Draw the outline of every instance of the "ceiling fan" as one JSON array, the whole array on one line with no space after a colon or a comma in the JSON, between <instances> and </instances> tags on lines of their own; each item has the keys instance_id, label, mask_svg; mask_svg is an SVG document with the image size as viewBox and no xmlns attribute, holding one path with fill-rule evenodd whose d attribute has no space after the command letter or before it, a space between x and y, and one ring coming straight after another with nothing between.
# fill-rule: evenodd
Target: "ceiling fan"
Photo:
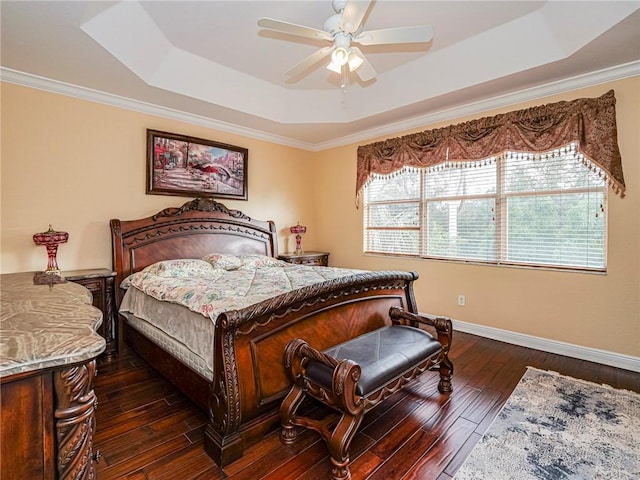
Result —
<instances>
[{"instance_id":1,"label":"ceiling fan","mask_svg":"<svg viewBox=\"0 0 640 480\"><path fill-rule=\"evenodd\" d=\"M261 18L257 23L260 27L297 36L329 41L331 44L318 50L301 61L284 73L290 76L296 76L304 72L327 56L332 56L327 68L337 73L343 73L343 68L356 73L363 82L371 80L378 74L360 49L353 44L364 46L373 45L429 42L433 36L433 29L430 25L412 26L366 31L362 31L362 21L370 6L372 0L333 0L332 4L335 14L327 19L322 30L269 18Z\"/></svg>"}]
</instances>

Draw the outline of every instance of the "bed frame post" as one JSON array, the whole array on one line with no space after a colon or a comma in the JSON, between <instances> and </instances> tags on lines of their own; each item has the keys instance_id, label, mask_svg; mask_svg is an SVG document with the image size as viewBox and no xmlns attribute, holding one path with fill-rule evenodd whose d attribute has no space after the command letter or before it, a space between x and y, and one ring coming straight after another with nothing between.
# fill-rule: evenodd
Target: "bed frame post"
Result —
<instances>
[{"instance_id":1,"label":"bed frame post","mask_svg":"<svg viewBox=\"0 0 640 480\"><path fill-rule=\"evenodd\" d=\"M205 430L204 444L206 453L215 461L218 466L223 467L240 458L243 454L244 448L242 436L238 433L222 436L212 428L211 422L209 423Z\"/></svg>"},{"instance_id":2,"label":"bed frame post","mask_svg":"<svg viewBox=\"0 0 640 480\"><path fill-rule=\"evenodd\" d=\"M213 379L209 394L209 422L205 431L205 451L222 467L241 457L244 450L243 438L238 432L240 421L240 393L238 373L236 362L227 360L236 358L235 343L235 327L234 322L236 311L222 313L217 320L217 329L224 334L216 335L214 340Z\"/></svg>"}]
</instances>

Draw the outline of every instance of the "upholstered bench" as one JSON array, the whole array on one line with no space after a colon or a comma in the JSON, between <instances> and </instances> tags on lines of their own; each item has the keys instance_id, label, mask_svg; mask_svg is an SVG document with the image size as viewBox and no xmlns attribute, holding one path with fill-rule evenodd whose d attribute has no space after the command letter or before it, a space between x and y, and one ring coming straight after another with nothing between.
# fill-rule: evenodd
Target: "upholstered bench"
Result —
<instances>
[{"instance_id":1,"label":"upholstered bench","mask_svg":"<svg viewBox=\"0 0 640 480\"><path fill-rule=\"evenodd\" d=\"M440 377L438 388L441 393L452 392L451 379L453 372L453 365L449 359L448 354L452 339L452 325L450 319L409 313L398 307L392 307L389 313L392 324L359 336L321 352L315 349L302 339L290 340L285 350L285 368L289 370L294 384L280 407L281 431L281 441L286 444L292 444L296 438L296 425L317 431L327 443L332 463L329 478L336 480L349 479L349 447L365 413L427 369L439 371ZM297 415L297 409L307 395L340 412L341 416L335 425L332 417L318 419ZM418 328L419 324L435 328L437 339L424 329Z\"/></svg>"}]
</instances>

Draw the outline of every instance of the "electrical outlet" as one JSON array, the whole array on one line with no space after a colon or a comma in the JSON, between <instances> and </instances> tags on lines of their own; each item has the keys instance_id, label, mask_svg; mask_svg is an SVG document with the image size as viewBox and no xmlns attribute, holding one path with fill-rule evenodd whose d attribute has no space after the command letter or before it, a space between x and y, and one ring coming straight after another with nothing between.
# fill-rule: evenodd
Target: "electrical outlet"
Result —
<instances>
[{"instance_id":1,"label":"electrical outlet","mask_svg":"<svg viewBox=\"0 0 640 480\"><path fill-rule=\"evenodd\" d=\"M460 295L462 294L458 295L458 305L461 306L465 306L466 300L465 295Z\"/></svg>"}]
</instances>

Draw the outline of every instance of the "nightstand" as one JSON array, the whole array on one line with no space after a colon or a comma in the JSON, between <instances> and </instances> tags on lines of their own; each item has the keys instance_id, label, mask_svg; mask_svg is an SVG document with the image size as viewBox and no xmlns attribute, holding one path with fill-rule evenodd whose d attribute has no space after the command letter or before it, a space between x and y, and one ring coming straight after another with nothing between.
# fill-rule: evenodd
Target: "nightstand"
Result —
<instances>
[{"instance_id":1,"label":"nightstand","mask_svg":"<svg viewBox=\"0 0 640 480\"><path fill-rule=\"evenodd\" d=\"M107 358L111 358L117 354L117 314L115 310L115 297L114 284L116 273L108 269L88 269L86 270L64 271L60 274L68 281L80 284L89 290L93 296L93 305L102 311L103 315L103 320L102 325L98 328L98 333L104 337L106 342L106 348L102 355Z\"/></svg>"},{"instance_id":2,"label":"nightstand","mask_svg":"<svg viewBox=\"0 0 640 480\"><path fill-rule=\"evenodd\" d=\"M289 263L316 266L328 266L328 261L329 253L327 252L306 251L299 254L295 253L284 253L279 255L278 258Z\"/></svg>"}]
</instances>

